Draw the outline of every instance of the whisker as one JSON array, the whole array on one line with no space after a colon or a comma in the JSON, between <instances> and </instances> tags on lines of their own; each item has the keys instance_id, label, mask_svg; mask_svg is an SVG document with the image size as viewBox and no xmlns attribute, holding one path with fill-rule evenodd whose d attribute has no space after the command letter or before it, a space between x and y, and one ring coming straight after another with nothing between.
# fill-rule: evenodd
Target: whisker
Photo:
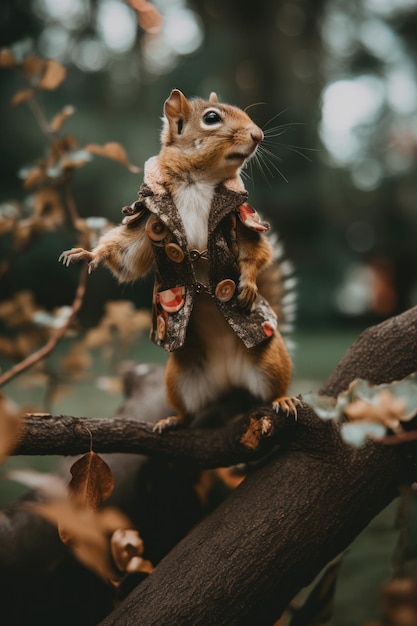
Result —
<instances>
[{"instance_id":1,"label":"whisker","mask_svg":"<svg viewBox=\"0 0 417 626\"><path fill-rule=\"evenodd\" d=\"M265 102L256 102L258 103L254 103L250 104L243 109L244 111L245 112L246 112L251 108L255 106L265 105L267 103Z\"/></svg>"},{"instance_id":2,"label":"whisker","mask_svg":"<svg viewBox=\"0 0 417 626\"><path fill-rule=\"evenodd\" d=\"M286 113L287 109L285 109L279 112L271 118L265 123L264 127L266 130L269 124L270 124L276 119L285 113Z\"/></svg>"},{"instance_id":3,"label":"whisker","mask_svg":"<svg viewBox=\"0 0 417 626\"><path fill-rule=\"evenodd\" d=\"M257 158L257 162L259 167L262 172L267 171L270 177L274 177L274 169L286 183L288 180L284 174L272 160L273 157L276 160L280 161L282 160L262 145L258 147Z\"/></svg>"}]
</instances>

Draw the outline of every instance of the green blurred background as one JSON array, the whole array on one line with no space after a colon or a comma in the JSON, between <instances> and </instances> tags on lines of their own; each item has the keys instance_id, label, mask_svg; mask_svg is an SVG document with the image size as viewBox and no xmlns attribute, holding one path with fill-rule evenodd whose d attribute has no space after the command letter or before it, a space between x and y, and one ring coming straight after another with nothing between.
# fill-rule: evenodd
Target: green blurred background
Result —
<instances>
[{"instance_id":1,"label":"green blurred background","mask_svg":"<svg viewBox=\"0 0 417 626\"><path fill-rule=\"evenodd\" d=\"M413 0L296 0L287 2L230 0L158 0L155 4L163 15L163 29L154 34L141 30L134 11L124 0L3 0L0 9L1 46L20 41L20 50L58 59L68 70L68 78L57 91L42 94L42 103L50 116L69 103L78 110L64 128L82 143L121 142L133 163L140 165L158 151L161 109L171 89L177 86L187 95L207 96L212 89L225 101L249 108L250 115L265 129L282 125L272 146L268 146L275 156L260 172L249 168L247 183L252 203L279 232L299 277L298 328L357 328L407 308L416 302L416 237L417 227L415 162L417 127L417 88L415 59L417 52L417 3ZM1 159L0 203L26 197L17 172L35 161L44 151L44 139L25 104L12 108L9 100L23 85L14 71L0 71ZM55 233L43 237L15 262L13 277L0 282L1 298L21 286L35 289L39 304L49 306L70 303L78 269L64 272L54 260L68 240ZM115 223L120 219L120 208L134 200L142 178L110 161L97 157L75 175L75 198L82 217L103 215ZM96 320L103 300L128 296L142 305L149 303L149 282L119 289L107 272L101 272L91 281L83 313L88 321Z\"/></svg>"},{"instance_id":2,"label":"green blurred background","mask_svg":"<svg viewBox=\"0 0 417 626\"><path fill-rule=\"evenodd\" d=\"M67 80L55 91L42 93L42 103L49 117L69 103L77 110L64 129L82 144L116 141L125 147L131 162L140 165L158 151L163 103L172 88L179 88L188 96L207 96L214 89L222 100L243 107L264 130L278 127L270 150L274 155L261 171L251 166L245 179L251 203L275 227L297 272L298 294L294 393L315 389L327 376L361 329L417 304L417 196L416 157L417 123L417 0L256 0L154 0L164 20L158 33L145 32L137 23L136 12L123 0L2 0L0 7L0 47L18 44L19 52L55 58L67 68ZM33 290L38 305L47 309L72 303L80 268L64 268L56 262L60 252L76 243L75 233L69 229L41 234L28 248L12 259L11 271L0 274L0 304L21 289ZM24 86L16 71L0 70L0 96L0 212L15 199L31 210L30 195L23 189L19 171L33 164L45 151L45 140L26 105L11 107L11 97ZM386 562L393 543L393 508L374 524L374 536L358 546L368 565L352 560L344 575L357 581L339 601L336 625L355 626L376 613L379 581L390 572ZM115 162L97 157L75 174L74 193L80 216L104 216L112 222L120 221L120 207L134 201L142 179ZM150 306L152 278L122 287L101 267L90 279L80 319L86 328L97 323L108 300L131 299L138 307ZM83 415L112 414L122 396L91 390L92 379L72 383L73 393L54 399L54 412ZM5 390L20 403L42 405L44 390L14 381ZM143 338L127 356L135 360L162 360L164 355ZM0 237L0 263L11 251ZM51 360L50 369L68 347L63 345ZM96 375L101 374L101 358L92 364Z\"/></svg>"}]
</instances>

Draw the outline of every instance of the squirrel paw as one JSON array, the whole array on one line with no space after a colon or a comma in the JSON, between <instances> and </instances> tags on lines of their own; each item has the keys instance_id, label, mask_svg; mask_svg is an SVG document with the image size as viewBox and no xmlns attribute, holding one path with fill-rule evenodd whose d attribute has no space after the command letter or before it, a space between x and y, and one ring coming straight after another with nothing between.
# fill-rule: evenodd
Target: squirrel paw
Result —
<instances>
[{"instance_id":1,"label":"squirrel paw","mask_svg":"<svg viewBox=\"0 0 417 626\"><path fill-rule=\"evenodd\" d=\"M94 258L92 253L82 248L72 248L71 250L63 251L58 260L58 261L63 263L65 266L69 267L70 264L85 260L89 262L89 274L97 267L97 262Z\"/></svg>"},{"instance_id":2,"label":"squirrel paw","mask_svg":"<svg viewBox=\"0 0 417 626\"><path fill-rule=\"evenodd\" d=\"M243 308L250 309L256 299L258 293L258 289L256 284L247 282L240 285L239 293L238 298L240 304Z\"/></svg>"},{"instance_id":3,"label":"squirrel paw","mask_svg":"<svg viewBox=\"0 0 417 626\"><path fill-rule=\"evenodd\" d=\"M293 415L296 421L297 417L297 405L301 405L301 401L298 398L294 397L283 396L275 399L272 403L272 406L275 411L278 412L281 410L285 412L287 416Z\"/></svg>"},{"instance_id":4,"label":"squirrel paw","mask_svg":"<svg viewBox=\"0 0 417 626\"><path fill-rule=\"evenodd\" d=\"M158 432L160 435L163 431L178 427L183 421L180 417L176 416L171 416L166 418L164 418L157 421L153 428L153 432Z\"/></svg>"}]
</instances>

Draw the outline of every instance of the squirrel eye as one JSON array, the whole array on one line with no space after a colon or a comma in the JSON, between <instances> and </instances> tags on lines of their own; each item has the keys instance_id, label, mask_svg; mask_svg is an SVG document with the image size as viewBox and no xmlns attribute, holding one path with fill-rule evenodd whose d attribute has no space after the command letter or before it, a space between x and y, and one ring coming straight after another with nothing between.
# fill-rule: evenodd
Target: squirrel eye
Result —
<instances>
[{"instance_id":1,"label":"squirrel eye","mask_svg":"<svg viewBox=\"0 0 417 626\"><path fill-rule=\"evenodd\" d=\"M180 118L177 122L177 131L179 135L182 133L183 125L183 120L181 119Z\"/></svg>"},{"instance_id":2,"label":"squirrel eye","mask_svg":"<svg viewBox=\"0 0 417 626\"><path fill-rule=\"evenodd\" d=\"M214 124L221 122L221 118L219 114L215 111L213 110L209 110L203 115L203 119L204 123L209 124L207 125Z\"/></svg>"}]
</instances>

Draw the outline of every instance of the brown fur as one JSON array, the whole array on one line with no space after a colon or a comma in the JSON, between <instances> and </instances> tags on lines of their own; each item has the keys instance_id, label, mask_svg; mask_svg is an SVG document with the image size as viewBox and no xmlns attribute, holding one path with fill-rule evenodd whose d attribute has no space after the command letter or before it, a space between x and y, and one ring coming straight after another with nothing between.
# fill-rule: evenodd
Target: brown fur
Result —
<instances>
[{"instance_id":1,"label":"brown fur","mask_svg":"<svg viewBox=\"0 0 417 626\"><path fill-rule=\"evenodd\" d=\"M160 422L159 430L191 417L193 403L190 399L200 384L202 397L210 398L210 381L221 386L222 380L216 369L224 366L225 358L230 360L231 366L242 370L241 386L245 387L251 377L260 384L259 399L296 413L294 399L285 397L290 383L292 364L286 347L278 329L271 337L252 349L247 349L219 312L211 297L203 295L196 301L191 317L184 347L171 354L166 368L166 387L169 400L179 416ZM240 168L253 153L264 134L243 111L230 105L219 103L215 94L211 94L209 100L198 99L188 100L178 89L173 91L164 106L164 126L161 134L162 146L157 159L160 175L159 185L173 195L179 189L199 183L215 186L222 183L243 188L239 175ZM62 256L65 264L87 259L92 270L103 261L121 282L134 280L144 275L153 265L152 246L145 232L146 215L140 215L106 233L91 253L79 248L64 252ZM250 230L238 220L237 227L238 261L240 270L239 299L242 307L250 308L260 291L276 310L281 298L279 281L271 283L270 277L278 278L279 271L272 264L273 250L264 233ZM204 121L207 111L213 111L219 115L219 123L209 124ZM226 377L234 381L234 372L226 371Z\"/></svg>"}]
</instances>

